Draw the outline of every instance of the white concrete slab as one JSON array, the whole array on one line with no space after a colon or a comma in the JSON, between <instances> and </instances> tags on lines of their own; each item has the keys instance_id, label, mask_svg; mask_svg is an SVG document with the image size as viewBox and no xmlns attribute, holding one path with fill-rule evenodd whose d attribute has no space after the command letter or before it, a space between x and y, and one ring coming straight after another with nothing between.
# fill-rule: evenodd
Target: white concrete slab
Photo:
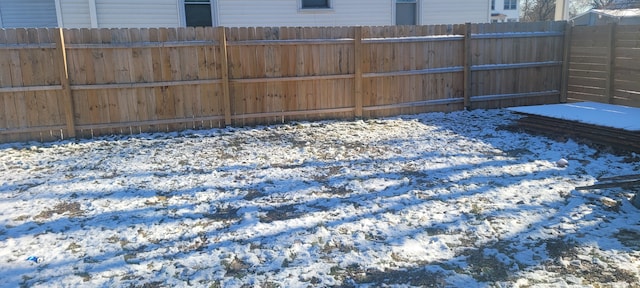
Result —
<instances>
[{"instance_id":1,"label":"white concrete slab","mask_svg":"<svg viewBox=\"0 0 640 288\"><path fill-rule=\"evenodd\" d=\"M640 131L640 108L592 102L579 102L577 103L553 104L547 105L527 106L507 108L508 110L523 113L579 122L583 123L615 128L631 131Z\"/></svg>"}]
</instances>

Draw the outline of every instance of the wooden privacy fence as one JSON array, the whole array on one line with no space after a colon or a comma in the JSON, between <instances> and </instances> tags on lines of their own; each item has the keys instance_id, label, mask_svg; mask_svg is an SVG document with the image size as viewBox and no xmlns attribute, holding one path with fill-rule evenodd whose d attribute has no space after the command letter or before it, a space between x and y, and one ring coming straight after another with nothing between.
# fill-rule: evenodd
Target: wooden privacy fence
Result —
<instances>
[{"instance_id":1,"label":"wooden privacy fence","mask_svg":"<svg viewBox=\"0 0 640 288\"><path fill-rule=\"evenodd\" d=\"M35 140L45 141L69 137L90 137L95 135L177 130L333 118L373 117L411 113L561 102L564 57L566 24L562 22L538 23L476 24L420 26L300 28L219 28L121 29L0 29L0 142Z\"/></svg>"},{"instance_id":2,"label":"wooden privacy fence","mask_svg":"<svg viewBox=\"0 0 640 288\"><path fill-rule=\"evenodd\" d=\"M614 23L606 26L579 26L573 27L571 33L568 87L568 100L573 101L591 101L629 106L640 107L640 25L618 25Z\"/></svg>"}]
</instances>

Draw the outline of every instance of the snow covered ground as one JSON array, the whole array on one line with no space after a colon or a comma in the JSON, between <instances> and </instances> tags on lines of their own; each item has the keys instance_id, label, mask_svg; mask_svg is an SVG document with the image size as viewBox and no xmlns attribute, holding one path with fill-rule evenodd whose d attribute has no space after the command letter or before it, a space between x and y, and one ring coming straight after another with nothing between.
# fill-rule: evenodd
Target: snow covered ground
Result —
<instances>
[{"instance_id":1,"label":"snow covered ground","mask_svg":"<svg viewBox=\"0 0 640 288\"><path fill-rule=\"evenodd\" d=\"M640 173L639 154L615 155L570 141L559 141L498 128L519 117L506 110L481 110L469 112L434 113L374 120L297 123L264 127L220 129L163 134L151 134L43 144L7 144L0 147L0 287L104 286L161 287L274 287L429 286L433 287L592 286L638 287L640 272L640 212L628 202L631 192L618 189L576 191L574 187L593 184L598 177ZM554 163L561 158L569 159L569 167L559 167ZM608 198L622 202L622 206L610 205ZM33 255L42 261L26 260Z\"/></svg>"}]
</instances>

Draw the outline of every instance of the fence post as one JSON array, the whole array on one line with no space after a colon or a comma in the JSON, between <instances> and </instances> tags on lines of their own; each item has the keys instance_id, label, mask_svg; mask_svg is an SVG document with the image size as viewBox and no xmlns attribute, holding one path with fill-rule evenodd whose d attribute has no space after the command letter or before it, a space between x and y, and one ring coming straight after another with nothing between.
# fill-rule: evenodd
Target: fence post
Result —
<instances>
[{"instance_id":1,"label":"fence post","mask_svg":"<svg viewBox=\"0 0 640 288\"><path fill-rule=\"evenodd\" d=\"M463 93L464 101L464 105L465 109L470 110L471 108L471 69L472 64L471 37L471 23L465 23L464 42L464 70L463 74L464 82L464 89Z\"/></svg>"},{"instance_id":2,"label":"fence post","mask_svg":"<svg viewBox=\"0 0 640 288\"><path fill-rule=\"evenodd\" d=\"M358 118L362 117L363 111L362 86L362 27L358 26L359 27L355 27L354 36L354 41L355 45L354 49L355 79L354 85L355 109L355 117Z\"/></svg>"},{"instance_id":3,"label":"fence post","mask_svg":"<svg viewBox=\"0 0 640 288\"><path fill-rule=\"evenodd\" d=\"M225 27L218 27L218 31L220 50L221 67L223 95L223 102L224 116L225 126L231 125L231 104L229 84L229 73L228 58L227 47L226 32Z\"/></svg>"},{"instance_id":4,"label":"fence post","mask_svg":"<svg viewBox=\"0 0 640 288\"><path fill-rule=\"evenodd\" d=\"M64 40L64 33L63 28L58 28L58 33L55 33L56 49L58 53L58 68L62 90L62 102L64 107L67 131L69 138L76 138L75 123L75 116L73 100L70 87L67 58L66 50Z\"/></svg>"},{"instance_id":5,"label":"fence post","mask_svg":"<svg viewBox=\"0 0 640 288\"><path fill-rule=\"evenodd\" d=\"M605 95L608 99L608 103L613 104L614 102L614 95L615 73L615 65L616 53L615 55L616 43L615 45L617 27L616 23L609 23L609 38L607 43L608 47L607 56L607 78L605 88Z\"/></svg>"},{"instance_id":6,"label":"fence post","mask_svg":"<svg viewBox=\"0 0 640 288\"><path fill-rule=\"evenodd\" d=\"M572 36L572 32L573 26L570 22L566 22L565 27L563 51L563 58L561 75L560 92L559 103L566 103L568 98L568 86L569 72L570 64L569 66Z\"/></svg>"}]
</instances>

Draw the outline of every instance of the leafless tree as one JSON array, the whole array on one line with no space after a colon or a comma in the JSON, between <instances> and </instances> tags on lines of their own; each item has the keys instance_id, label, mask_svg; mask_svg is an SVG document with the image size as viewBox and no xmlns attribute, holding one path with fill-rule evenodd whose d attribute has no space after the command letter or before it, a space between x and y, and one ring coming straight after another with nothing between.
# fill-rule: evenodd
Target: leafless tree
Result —
<instances>
[{"instance_id":1,"label":"leafless tree","mask_svg":"<svg viewBox=\"0 0 640 288\"><path fill-rule=\"evenodd\" d=\"M594 0L571 0L569 3L569 17L571 18L577 15L587 11L592 8L592 4Z\"/></svg>"},{"instance_id":2,"label":"leafless tree","mask_svg":"<svg viewBox=\"0 0 640 288\"><path fill-rule=\"evenodd\" d=\"M521 13L521 17L520 21L524 22L547 21L554 21L556 0L520 0ZM601 9L613 9L636 8L640 8L640 0L567 0L569 3L569 10L570 16L574 16L580 13L584 12L590 8Z\"/></svg>"},{"instance_id":3,"label":"leafless tree","mask_svg":"<svg viewBox=\"0 0 640 288\"><path fill-rule=\"evenodd\" d=\"M640 8L640 1L638 0L592 0L591 6L595 9L615 9L636 8Z\"/></svg>"},{"instance_id":4,"label":"leafless tree","mask_svg":"<svg viewBox=\"0 0 640 288\"><path fill-rule=\"evenodd\" d=\"M525 22L546 21L550 21L554 20L555 8L555 0L522 0L521 2L522 16L521 21Z\"/></svg>"},{"instance_id":5,"label":"leafless tree","mask_svg":"<svg viewBox=\"0 0 640 288\"><path fill-rule=\"evenodd\" d=\"M604 9L611 8L616 1L614 0L592 0L591 2L591 6L595 9Z\"/></svg>"}]
</instances>

